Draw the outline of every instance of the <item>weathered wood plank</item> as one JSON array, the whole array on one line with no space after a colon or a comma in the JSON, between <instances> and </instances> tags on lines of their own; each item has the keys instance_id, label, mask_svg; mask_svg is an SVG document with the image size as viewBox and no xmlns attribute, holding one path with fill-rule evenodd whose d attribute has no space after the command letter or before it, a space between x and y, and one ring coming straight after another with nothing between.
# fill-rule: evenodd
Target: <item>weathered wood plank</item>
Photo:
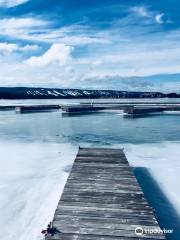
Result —
<instances>
[{"instance_id":1,"label":"weathered wood plank","mask_svg":"<svg viewBox=\"0 0 180 240\"><path fill-rule=\"evenodd\" d=\"M97 173L95 176L91 175L84 174L80 173L74 173L70 175L69 179L77 179L81 178L82 182L84 180L109 180L109 176L103 176L99 175L98 177ZM113 180L121 180L119 181L123 180L127 182L129 182L129 184L133 184L134 180L133 176L124 175L120 175L116 176L112 175L111 178Z\"/></svg>"},{"instance_id":2,"label":"weathered wood plank","mask_svg":"<svg viewBox=\"0 0 180 240\"><path fill-rule=\"evenodd\" d=\"M119 211L118 213L116 212L111 212L107 210L108 211L99 211L98 209L98 212L94 210L94 211L87 210L83 212L81 211L71 210L67 210L57 209L56 211L56 215L63 215L80 216L84 216L89 215L90 219L92 217L97 217L118 218L130 218L135 219L146 220L144 219L152 220L154 216L154 214L150 212L133 211L125 212Z\"/></svg>"},{"instance_id":3,"label":"weathered wood plank","mask_svg":"<svg viewBox=\"0 0 180 240\"><path fill-rule=\"evenodd\" d=\"M127 166L127 161L125 157L123 155L120 159L118 158L112 158L111 156L107 157L103 157L99 156L100 157L94 156L81 156L77 155L76 162L77 163L81 162L88 163L107 163L105 164L109 163L116 164L114 163L121 164L126 164Z\"/></svg>"},{"instance_id":4,"label":"weathered wood plank","mask_svg":"<svg viewBox=\"0 0 180 240\"><path fill-rule=\"evenodd\" d=\"M117 232L119 232L119 236L122 235L126 236L126 231L128 231L132 233L132 234L128 236L135 236L134 229L135 229L140 226L137 224L132 225L128 224L128 225L118 223L101 223L86 221L88 222L83 221L79 221L72 219L73 220L69 220L69 226L70 226L75 229L79 228L84 229L91 229L91 235L94 231L95 234L100 228L104 233L105 234L112 235L117 235ZM58 219L54 221L54 226L59 227L57 228L63 227L63 229L66 229L66 232L71 231L70 227L67 227L66 224L67 224L66 220ZM154 226L149 225L149 229L151 230L154 229L159 230L159 228ZM142 224L142 228L146 228L146 226ZM76 229L75 231L77 231Z\"/></svg>"},{"instance_id":5,"label":"weathered wood plank","mask_svg":"<svg viewBox=\"0 0 180 240\"><path fill-rule=\"evenodd\" d=\"M47 236L45 240L78 240L132 240L143 239L150 240L165 239L164 235L156 233L156 234L147 233L147 232L140 236L138 236L135 232L136 227L140 226L144 229L160 229L154 214L154 210L149 205L134 175L133 170L129 165L129 164L122 149L90 148L80 148L72 168L54 216L53 224L61 233L57 234L54 236Z\"/></svg>"},{"instance_id":6,"label":"weathered wood plank","mask_svg":"<svg viewBox=\"0 0 180 240\"><path fill-rule=\"evenodd\" d=\"M111 220L114 219L121 219L117 222L124 224L125 226L131 224L136 224L143 223L149 226L153 225L153 223L156 228L157 224L157 223L154 218L154 223L152 219L148 219L144 217L141 217L137 219L136 217L131 217L130 215L124 216L121 217L123 218L119 218L119 216L109 217L108 215L107 217L105 216L100 217L95 215L90 215L88 219L91 221L91 219L95 219L96 217L96 223L101 222L101 220L107 218L105 219L109 220L109 223L111 223ZM60 219L64 219L66 217L70 215L58 215L58 213L54 219L54 220L58 218ZM79 219L87 216L85 215L72 215L72 218ZM68 225L68 222L67 223Z\"/></svg>"},{"instance_id":7,"label":"weathered wood plank","mask_svg":"<svg viewBox=\"0 0 180 240\"><path fill-rule=\"evenodd\" d=\"M102 184L97 184L97 186L91 181L89 181L89 185L90 184L92 183L93 185L89 187L87 187L87 185L88 184L80 185L78 189L75 187L78 187L78 183L77 183L72 186L67 187L65 191L67 190L71 190L76 192L79 191L85 192L86 191L98 192L113 192L115 193L119 191L130 193L134 193L134 194L138 192L138 193L141 192L142 194L142 190L139 188L135 186L130 186L128 189L128 183L127 185L125 181L122 185L119 185L113 184L112 188L109 187L105 188L104 184L104 180L103 182L99 182Z\"/></svg>"},{"instance_id":8,"label":"weathered wood plank","mask_svg":"<svg viewBox=\"0 0 180 240\"><path fill-rule=\"evenodd\" d=\"M91 153L99 152L103 154L106 153L112 153L110 154L118 153L123 155L123 153L122 149L118 149L112 148L114 149L104 148L94 148L96 147L91 148L85 147L87 148L79 148L79 153L86 153L93 152Z\"/></svg>"},{"instance_id":9,"label":"weathered wood plank","mask_svg":"<svg viewBox=\"0 0 180 240\"><path fill-rule=\"evenodd\" d=\"M54 220L54 221L59 219L60 220L64 220L68 221L74 219L74 221L84 221L95 222L99 221L101 223L111 223L111 224L115 223L123 224L136 225L143 226L141 225L157 226L157 221L154 217L154 219L140 219L129 217L118 219L120 218L115 218L115 217L110 219L106 217L97 217L95 216L90 218L90 217L86 215L87 216L79 216L71 215L73 216L67 215L55 215Z\"/></svg>"},{"instance_id":10,"label":"weathered wood plank","mask_svg":"<svg viewBox=\"0 0 180 240\"><path fill-rule=\"evenodd\" d=\"M67 188L63 191L67 193L69 192L74 194L85 192L92 193L96 192L95 193L99 192L100 193L108 192L106 193L113 193L111 194L116 193L142 193L142 191L140 191L137 189L126 189L128 188L124 189L120 188L119 189L115 188L110 189L109 187L109 189L97 187L95 188L83 188L79 187L79 189L69 188Z\"/></svg>"},{"instance_id":11,"label":"weathered wood plank","mask_svg":"<svg viewBox=\"0 0 180 240\"><path fill-rule=\"evenodd\" d=\"M135 230L122 230L116 229L118 230L103 228L98 228L98 230L93 228L87 227L84 228L79 226L78 227L74 227L67 224L66 225L60 226L55 222L54 225L57 229L61 229L61 226L63 230L63 233L72 233L85 234L83 235L90 234L88 235L93 234L93 235L95 234L100 236L102 235L113 236L130 237L137 237L137 236L134 231ZM164 236L161 235L157 236L150 234L144 234L141 238L147 239L145 238L151 238L155 240L156 239L164 239ZM58 239L62 239L61 237ZM139 237L136 239L140 239ZM60 236L62 235L60 234L59 234Z\"/></svg>"},{"instance_id":12,"label":"weathered wood plank","mask_svg":"<svg viewBox=\"0 0 180 240\"><path fill-rule=\"evenodd\" d=\"M118 197L111 199L113 198L109 197L105 199L103 199L103 203L108 204L110 203L117 204L121 202L127 202L131 203L135 205L139 203L144 203L145 205L146 201L144 198L140 199L133 200L129 198L125 198L121 197L117 198ZM66 201L82 202L80 201L87 202L102 203L102 198L88 197L84 197L72 196L74 197L66 196L67 197L62 196L61 199L61 200Z\"/></svg>"},{"instance_id":13,"label":"weathered wood plank","mask_svg":"<svg viewBox=\"0 0 180 240\"><path fill-rule=\"evenodd\" d=\"M95 152L97 153L93 152L88 152L90 153L85 154L87 153L80 153L76 156L79 158L80 157L87 157L85 156L93 158L92 157L96 158L94 157L98 158L96 157L101 156L101 158L105 158L104 159L109 157L114 158L115 158L119 159L120 155L117 153L113 153L115 154L110 153L106 152L108 153L103 153L103 154L100 152Z\"/></svg>"},{"instance_id":14,"label":"weathered wood plank","mask_svg":"<svg viewBox=\"0 0 180 240\"><path fill-rule=\"evenodd\" d=\"M115 208L122 209L120 208L128 209L126 208L131 209L136 209L138 210L149 209L153 210L152 209L149 205L145 203L144 204L142 203L141 205L141 203L134 205L134 203L132 203L126 204L128 203L120 204L108 204L96 203L92 203L76 202L69 202L65 201L65 202L61 200L59 203L60 206L75 206L90 207L103 208Z\"/></svg>"},{"instance_id":15,"label":"weathered wood plank","mask_svg":"<svg viewBox=\"0 0 180 240\"><path fill-rule=\"evenodd\" d=\"M95 240L99 239L97 240L136 240L140 239L136 237L113 236L104 235L90 234L84 234L68 233L61 233L60 235L56 235L53 237L48 237L48 240L61 240L59 239L66 240ZM144 239L147 240L153 240L155 239L149 238Z\"/></svg>"},{"instance_id":16,"label":"weathered wood plank","mask_svg":"<svg viewBox=\"0 0 180 240\"><path fill-rule=\"evenodd\" d=\"M108 186L112 186L118 184L133 186L139 186L137 180L136 180L132 182L130 180L124 179L110 179L112 180L106 179L97 179L91 178L93 179L87 179L89 180L85 179L84 178L83 183L90 184L88 185L95 184L106 184ZM68 180L69 184L67 185L71 185L73 183L80 184L83 182L78 179L70 179L70 176Z\"/></svg>"}]
</instances>

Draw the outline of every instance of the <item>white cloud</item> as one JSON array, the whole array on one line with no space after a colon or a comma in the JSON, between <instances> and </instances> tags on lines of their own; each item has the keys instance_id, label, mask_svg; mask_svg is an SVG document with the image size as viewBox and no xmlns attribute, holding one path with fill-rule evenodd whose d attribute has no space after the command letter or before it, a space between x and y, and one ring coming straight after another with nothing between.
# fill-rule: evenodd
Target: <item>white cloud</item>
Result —
<instances>
[{"instance_id":1,"label":"white cloud","mask_svg":"<svg viewBox=\"0 0 180 240\"><path fill-rule=\"evenodd\" d=\"M163 18L164 14L165 13L159 13L161 14L157 14L155 17L156 22L159 24L163 24L164 22Z\"/></svg>"},{"instance_id":2,"label":"white cloud","mask_svg":"<svg viewBox=\"0 0 180 240\"><path fill-rule=\"evenodd\" d=\"M1 35L9 36L14 38L23 39L30 39L30 34L40 30L37 29L39 28L43 29L43 27L47 26L47 22L36 18L3 18L5 19L0 19L0 31Z\"/></svg>"},{"instance_id":3,"label":"white cloud","mask_svg":"<svg viewBox=\"0 0 180 240\"><path fill-rule=\"evenodd\" d=\"M156 20L154 21L159 24L163 24L165 22L163 18L164 17L164 13L159 13L151 11L146 7L144 6L137 6L130 8L130 12L132 12L141 17L148 18L152 20L152 21Z\"/></svg>"},{"instance_id":4,"label":"white cloud","mask_svg":"<svg viewBox=\"0 0 180 240\"><path fill-rule=\"evenodd\" d=\"M96 31L91 28L87 26L82 25L78 25L74 24L76 25L72 25L55 29L48 29L39 35L39 36L42 41L46 41L48 42L55 43L59 42L64 43L68 45L80 45L99 44L106 44L110 43L109 39L105 38L104 35L102 37L100 34L101 31ZM38 35L36 36L37 38L38 36Z\"/></svg>"},{"instance_id":5,"label":"white cloud","mask_svg":"<svg viewBox=\"0 0 180 240\"><path fill-rule=\"evenodd\" d=\"M0 7L8 8L18 6L16 5L20 5L29 1L30 0L0 0Z\"/></svg>"},{"instance_id":6,"label":"white cloud","mask_svg":"<svg viewBox=\"0 0 180 240\"><path fill-rule=\"evenodd\" d=\"M0 42L0 53L7 54L5 53L9 54L17 51L22 51L24 52L29 51L34 51L38 50L39 46L37 45L27 45L21 46L17 44L12 43Z\"/></svg>"},{"instance_id":7,"label":"white cloud","mask_svg":"<svg viewBox=\"0 0 180 240\"><path fill-rule=\"evenodd\" d=\"M43 55L39 56L32 57L30 58L26 61L28 65L33 66L45 66L52 63L57 63L62 66L66 64L67 64L71 57L71 53L73 49L72 47L62 44L53 44L50 48L50 49L46 51Z\"/></svg>"},{"instance_id":8,"label":"white cloud","mask_svg":"<svg viewBox=\"0 0 180 240\"><path fill-rule=\"evenodd\" d=\"M46 33L42 34L39 36L39 40L46 42L53 43L59 42L74 46L81 45L98 44L107 44L111 42L107 39L102 38L98 37L90 36L84 34L80 35L78 35L78 32L76 33L77 35L68 35L67 32L62 33L61 31L49 31ZM38 38L38 34L35 36L37 40Z\"/></svg>"},{"instance_id":9,"label":"white cloud","mask_svg":"<svg viewBox=\"0 0 180 240\"><path fill-rule=\"evenodd\" d=\"M103 60L99 59L100 60L95 60L92 64L95 66L99 66L103 64Z\"/></svg>"},{"instance_id":10,"label":"white cloud","mask_svg":"<svg viewBox=\"0 0 180 240\"><path fill-rule=\"evenodd\" d=\"M116 89L123 90L136 91L142 90L140 91L154 90L154 86L152 82L146 79L145 79L138 77L122 77L121 75L111 74L112 75L108 75L100 76L96 75L91 77L85 76L84 78L80 79L80 81L75 85L79 87L83 86L84 88L101 89L111 89L118 90Z\"/></svg>"},{"instance_id":11,"label":"white cloud","mask_svg":"<svg viewBox=\"0 0 180 240\"><path fill-rule=\"evenodd\" d=\"M113 22L111 28L98 31L87 26L75 25L59 28L52 28L53 23L37 18L6 18L0 20L0 29L1 35L7 35L11 38L26 40L31 40L27 42L38 42L38 45L25 45L25 46L7 43L0 46L0 52L7 53L7 58L0 58L1 69L0 84L8 85L8 83L14 85L19 84L23 85L48 86L71 86L72 81L79 81L79 79L91 79L95 78L100 81L100 78L104 78L108 81L107 76L119 76L126 77L139 76L137 77L155 74L179 73L180 51L180 30L164 32L159 32L154 31L155 24L158 30L160 22L166 18L163 15L159 16L159 20L154 18L159 14L157 12L153 12L146 8L141 7L131 10L126 18L119 21ZM24 61L24 58L28 56L22 53L25 51L36 51L40 45L42 51L45 43L52 46L45 53L40 56L31 53L31 57ZM74 51L72 58L71 54L73 49L71 46L76 46L77 51ZM145 27L144 23L151 23ZM133 83L129 81L129 86ZM109 84L104 84L104 87ZM4 64L5 60L7 64Z\"/></svg>"},{"instance_id":12,"label":"white cloud","mask_svg":"<svg viewBox=\"0 0 180 240\"><path fill-rule=\"evenodd\" d=\"M91 31L93 30L80 25L75 25L54 29L50 28L52 23L41 19L35 18L5 18L0 20L0 31L1 35L9 36L13 38L34 41L51 43L51 44L55 43L59 43L76 46L78 45L101 44L108 44L110 43L109 39L105 38L96 32Z\"/></svg>"},{"instance_id":13,"label":"white cloud","mask_svg":"<svg viewBox=\"0 0 180 240\"><path fill-rule=\"evenodd\" d=\"M46 25L47 25L47 22L44 22L46 21L35 18L3 18L5 19L1 19L0 22L4 25L0 27L6 29L7 32L5 33L11 33L10 30L14 31L17 30L26 29L30 28L35 27Z\"/></svg>"},{"instance_id":14,"label":"white cloud","mask_svg":"<svg viewBox=\"0 0 180 240\"><path fill-rule=\"evenodd\" d=\"M112 74L96 75L87 75L83 77L78 77L78 81L74 81L73 85L70 86L75 88L79 88L102 89L111 89L115 90L134 91L150 91L171 92L179 92L180 94L180 82L175 81L173 82L170 77L174 75L168 75L170 79L166 82L158 82L159 76L160 75L154 76L152 81L152 75L149 79L149 75L148 77L135 77L127 76L125 77L120 74L110 73Z\"/></svg>"},{"instance_id":15,"label":"white cloud","mask_svg":"<svg viewBox=\"0 0 180 240\"><path fill-rule=\"evenodd\" d=\"M151 15L151 14L147 8L143 6L137 6L133 7L129 10L132 12L133 12L138 15L142 17L150 17Z\"/></svg>"},{"instance_id":16,"label":"white cloud","mask_svg":"<svg viewBox=\"0 0 180 240\"><path fill-rule=\"evenodd\" d=\"M84 69L85 75L90 77L97 76L102 76L114 74L128 77L131 76L144 76L160 74L171 74L180 72L179 68L180 56L180 45L178 41L166 39L166 35L160 35L155 39L146 40L146 43L142 44L142 42L135 38L133 43L126 43L123 49L121 46L112 48L105 52L104 53L96 51L88 58L82 58L76 61L77 67L78 69L78 64L82 66L81 68ZM162 41L158 41L158 45L156 40L163 39Z\"/></svg>"},{"instance_id":17,"label":"white cloud","mask_svg":"<svg viewBox=\"0 0 180 240\"><path fill-rule=\"evenodd\" d=\"M0 44L0 54L2 51L3 55L5 53L12 53L12 52L17 50L18 48L16 44L1 43Z\"/></svg>"},{"instance_id":18,"label":"white cloud","mask_svg":"<svg viewBox=\"0 0 180 240\"><path fill-rule=\"evenodd\" d=\"M28 45L30 44L26 45L22 47L19 48L20 51L34 51L38 50L39 46L37 45Z\"/></svg>"},{"instance_id":19,"label":"white cloud","mask_svg":"<svg viewBox=\"0 0 180 240\"><path fill-rule=\"evenodd\" d=\"M174 82L169 81L167 82L166 82L159 84L159 90L163 92L176 92L180 93L180 82L176 82L178 81Z\"/></svg>"}]
</instances>

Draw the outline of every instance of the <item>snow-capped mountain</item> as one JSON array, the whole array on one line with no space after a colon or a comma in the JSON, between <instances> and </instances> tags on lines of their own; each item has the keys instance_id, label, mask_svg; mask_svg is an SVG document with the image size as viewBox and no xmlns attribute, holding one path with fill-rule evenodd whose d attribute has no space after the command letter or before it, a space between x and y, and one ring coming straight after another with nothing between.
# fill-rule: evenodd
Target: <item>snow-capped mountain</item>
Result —
<instances>
[{"instance_id":1,"label":"snow-capped mountain","mask_svg":"<svg viewBox=\"0 0 180 240\"><path fill-rule=\"evenodd\" d=\"M46 88L40 88L18 87L0 87L0 98L3 99L51 99L57 98L61 99L66 98L153 98L174 97L179 97L179 95L175 94L165 94L158 92L134 92L110 90L99 90L77 89L68 89Z\"/></svg>"}]
</instances>

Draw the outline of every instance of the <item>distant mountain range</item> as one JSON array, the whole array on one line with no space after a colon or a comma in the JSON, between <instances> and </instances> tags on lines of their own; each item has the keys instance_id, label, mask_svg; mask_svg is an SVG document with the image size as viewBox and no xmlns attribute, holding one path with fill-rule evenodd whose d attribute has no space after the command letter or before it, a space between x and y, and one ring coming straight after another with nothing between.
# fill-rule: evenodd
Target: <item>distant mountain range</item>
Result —
<instances>
[{"instance_id":1,"label":"distant mountain range","mask_svg":"<svg viewBox=\"0 0 180 240\"><path fill-rule=\"evenodd\" d=\"M167 97L172 98L179 98L180 94L172 93L164 94L166 93L156 92L134 92L114 90L97 90L75 89L69 89L47 88L42 88L20 87L0 87L0 99L62 99L83 98L87 98L85 99L92 98L163 98Z\"/></svg>"}]
</instances>

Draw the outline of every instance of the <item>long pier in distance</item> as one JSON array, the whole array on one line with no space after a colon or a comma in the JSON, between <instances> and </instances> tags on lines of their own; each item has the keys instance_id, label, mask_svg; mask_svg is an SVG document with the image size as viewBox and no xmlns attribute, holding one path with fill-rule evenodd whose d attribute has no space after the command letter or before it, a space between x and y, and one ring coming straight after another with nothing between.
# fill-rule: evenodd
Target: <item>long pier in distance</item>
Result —
<instances>
[{"instance_id":1,"label":"long pier in distance","mask_svg":"<svg viewBox=\"0 0 180 240\"><path fill-rule=\"evenodd\" d=\"M122 149L96 148L79 148L79 150L66 183L61 197L54 215L52 223L53 227L59 231L58 233L53 236L49 235L45 237L48 240L134 240L142 239L151 240L166 239L156 219L154 210L148 203L140 186L133 172L133 168L129 164L125 155Z\"/></svg>"},{"instance_id":2,"label":"long pier in distance","mask_svg":"<svg viewBox=\"0 0 180 240\"><path fill-rule=\"evenodd\" d=\"M99 101L101 102L93 102L85 103L83 102L67 104L35 104L31 105L27 104L22 105L4 105L0 106L0 111L5 111L14 110L18 113L34 113L41 112L54 111L58 111L60 110L65 113L78 113L99 112L105 110L122 110L125 114L130 115L140 115L154 113L161 113L165 111L171 111L180 112L180 103L176 102L158 102L138 101L131 102L127 101L117 102L110 101L112 102L103 102Z\"/></svg>"}]
</instances>

